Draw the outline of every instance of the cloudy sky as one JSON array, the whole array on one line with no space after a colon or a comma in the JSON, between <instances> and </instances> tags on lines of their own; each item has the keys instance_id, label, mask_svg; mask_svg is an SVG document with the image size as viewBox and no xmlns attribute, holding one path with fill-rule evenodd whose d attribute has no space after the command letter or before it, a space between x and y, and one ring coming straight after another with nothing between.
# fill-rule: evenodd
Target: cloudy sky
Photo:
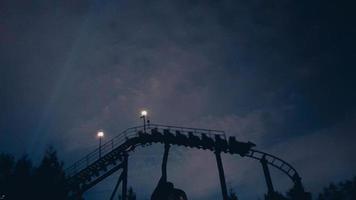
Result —
<instances>
[{"instance_id":1,"label":"cloudy sky","mask_svg":"<svg viewBox=\"0 0 356 200\"><path fill-rule=\"evenodd\" d=\"M126 128L140 124L139 111L144 108L149 111L151 121L155 123L219 129L244 141L254 141L258 149L278 155L296 167L303 179L306 189L315 193L331 181L348 179L355 175L356 163L355 151L356 127L355 57L356 33L354 6L335 1L220 0L182 0L178 1L120 0L1 0L0 5L0 151L20 155L27 153L33 160L38 160L49 145L54 145L67 166L99 145L94 133L99 129L105 129L107 140ZM213 153L174 147L169 159L168 178L178 187L186 191L190 199L220 199L220 187ZM259 163L244 158L224 155L223 160L229 188L233 188L242 199L258 199L266 190ZM160 176L159 170L163 147L158 145L140 149L130 156L129 185L133 186L140 199L148 199ZM117 173L85 194L87 200L109 198L114 185ZM272 171L275 187L284 192L292 183L278 172Z\"/></svg>"}]
</instances>

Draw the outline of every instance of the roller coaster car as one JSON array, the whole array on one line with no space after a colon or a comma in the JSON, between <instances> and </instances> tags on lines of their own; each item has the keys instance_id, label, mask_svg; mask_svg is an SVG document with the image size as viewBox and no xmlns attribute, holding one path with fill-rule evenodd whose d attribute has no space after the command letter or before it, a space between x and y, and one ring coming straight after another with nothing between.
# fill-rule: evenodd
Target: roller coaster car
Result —
<instances>
[{"instance_id":1,"label":"roller coaster car","mask_svg":"<svg viewBox=\"0 0 356 200\"><path fill-rule=\"evenodd\" d=\"M148 139L149 141L149 135L148 134L143 132L144 131L138 131L139 140L141 144L145 144L149 142Z\"/></svg>"},{"instance_id":2,"label":"roller coaster car","mask_svg":"<svg viewBox=\"0 0 356 200\"><path fill-rule=\"evenodd\" d=\"M226 140L227 139L223 139L219 136L221 135L215 135L215 146L217 150L222 151L226 153L228 148L228 144Z\"/></svg>"},{"instance_id":3,"label":"roller coaster car","mask_svg":"<svg viewBox=\"0 0 356 200\"><path fill-rule=\"evenodd\" d=\"M214 146L214 140L206 135L207 134L202 134L201 141L202 139L202 148L205 149L212 149Z\"/></svg>"},{"instance_id":4,"label":"roller coaster car","mask_svg":"<svg viewBox=\"0 0 356 200\"><path fill-rule=\"evenodd\" d=\"M142 131L138 131L138 136L140 137L144 137L144 133Z\"/></svg>"},{"instance_id":5,"label":"roller coaster car","mask_svg":"<svg viewBox=\"0 0 356 200\"><path fill-rule=\"evenodd\" d=\"M189 138L188 143L188 145L191 147L200 147L200 138L197 136L192 133L194 132L188 132L188 140Z\"/></svg>"},{"instance_id":6,"label":"roller coaster car","mask_svg":"<svg viewBox=\"0 0 356 200\"><path fill-rule=\"evenodd\" d=\"M127 146L131 146L137 143L137 138L135 137L133 138L127 138L125 143L126 143Z\"/></svg>"},{"instance_id":7,"label":"roller coaster car","mask_svg":"<svg viewBox=\"0 0 356 200\"><path fill-rule=\"evenodd\" d=\"M151 130L152 140L154 142L162 142L162 138L164 136L159 132L157 128L155 128Z\"/></svg>"},{"instance_id":8,"label":"roller coaster car","mask_svg":"<svg viewBox=\"0 0 356 200\"><path fill-rule=\"evenodd\" d=\"M177 129L176 134L176 142L178 145L182 145L187 146L188 140L188 138L183 134L179 131Z\"/></svg>"},{"instance_id":9,"label":"roller coaster car","mask_svg":"<svg viewBox=\"0 0 356 200\"><path fill-rule=\"evenodd\" d=\"M164 129L163 132L164 140L169 143L175 143L176 141L175 135L172 133L171 133L169 129Z\"/></svg>"},{"instance_id":10,"label":"roller coaster car","mask_svg":"<svg viewBox=\"0 0 356 200\"><path fill-rule=\"evenodd\" d=\"M244 156L249 152L252 147L257 146L254 143L250 142L243 142L237 141L235 137L231 136L229 138L229 151L231 154L236 153L237 153L242 156Z\"/></svg>"}]
</instances>

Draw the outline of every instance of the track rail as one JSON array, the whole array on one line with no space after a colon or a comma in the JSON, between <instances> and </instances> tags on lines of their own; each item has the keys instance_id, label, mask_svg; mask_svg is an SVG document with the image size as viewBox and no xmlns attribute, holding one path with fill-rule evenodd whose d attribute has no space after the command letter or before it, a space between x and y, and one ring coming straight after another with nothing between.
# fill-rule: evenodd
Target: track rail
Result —
<instances>
[{"instance_id":1,"label":"track rail","mask_svg":"<svg viewBox=\"0 0 356 200\"><path fill-rule=\"evenodd\" d=\"M110 140L101 145L101 148L97 148L64 170L67 176L67 177L71 177L85 168L96 162L100 157L99 151L101 150L101 155L105 155L105 154L109 153L123 144L128 140L132 138L137 137L139 132L143 132L144 128L143 126L136 126L127 129L122 132ZM149 131L153 129L156 129L160 131L167 130L174 131L178 131L184 134L193 133L193 135L200 135L204 134L210 137L215 137L213 136L218 135L225 139L227 138L224 131L206 129L192 128L185 127L171 126L156 124L151 124L146 126L146 131L150 132Z\"/></svg>"},{"instance_id":2,"label":"track rail","mask_svg":"<svg viewBox=\"0 0 356 200\"><path fill-rule=\"evenodd\" d=\"M263 159L266 159L267 163L272 166L278 169L284 173L291 179L292 179L294 183L298 183L297 182L299 178L299 174L298 173L293 166L279 158L273 155L260 151L252 149L246 155L246 156L260 161Z\"/></svg>"},{"instance_id":3,"label":"track rail","mask_svg":"<svg viewBox=\"0 0 356 200\"><path fill-rule=\"evenodd\" d=\"M127 129L117 136L102 145L100 149L96 149L79 160L65 170L67 181L67 185L72 192L81 194L95 185L116 171L122 168L123 155L141 145L150 145L154 143L162 143L201 149L217 152L221 152L233 154L237 154L259 160L263 159L270 165L284 172L296 185L301 185L299 175L295 169L288 163L277 157L251 148L255 146L252 142L241 142L232 137L226 138L224 131L214 130L193 128L170 126L155 124L151 124L144 127L138 126Z\"/></svg>"}]
</instances>

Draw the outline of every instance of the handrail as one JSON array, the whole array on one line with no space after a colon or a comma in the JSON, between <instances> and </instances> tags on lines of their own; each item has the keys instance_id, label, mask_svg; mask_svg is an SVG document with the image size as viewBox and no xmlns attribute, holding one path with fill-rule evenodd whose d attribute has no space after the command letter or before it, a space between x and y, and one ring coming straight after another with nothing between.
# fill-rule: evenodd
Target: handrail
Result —
<instances>
[{"instance_id":1,"label":"handrail","mask_svg":"<svg viewBox=\"0 0 356 200\"><path fill-rule=\"evenodd\" d=\"M226 139L225 131L206 129L197 128L183 127L166 125L156 124L148 124L145 126L137 126L126 129L119 134L103 144L77 161L73 164L65 169L65 173L67 177L69 177L75 174L88 166L93 163L98 159L100 159L100 155L104 155L115 149L117 147L124 143L128 139L137 136L137 131L151 130L155 128L162 130L166 129L171 130L169 129L180 131L182 134L191 132L194 134L205 134L210 136L215 135L220 135Z\"/></svg>"},{"instance_id":2,"label":"handrail","mask_svg":"<svg viewBox=\"0 0 356 200\"><path fill-rule=\"evenodd\" d=\"M250 148L255 145L249 142L244 144L248 145L248 150L236 150L240 147L245 148L243 142L239 142L234 139L232 140L226 140L226 136L224 131L183 127L154 124L148 124L145 126L137 126L126 129L119 134L103 144L100 148L97 148L76 162L65 170L67 180L70 185L87 184L93 176L100 179L101 176L107 176L110 171L111 173L113 168L99 176L98 171L102 170L106 171L108 166L116 168L116 160L120 158L121 153L131 151L138 145L151 144L153 141L162 143L166 143L189 146L190 147L207 149L214 151L236 154L252 158L257 160L266 162L269 164L285 173L296 185L301 185L301 180L296 170L288 163L273 155ZM176 132L176 137L178 137L178 133L186 135L188 140L182 139L186 142L182 142L177 138L177 140L170 140L171 134L166 134L166 130ZM158 134L159 137L155 136L154 131L155 130L163 132L163 136ZM205 134L208 136L216 136L210 138L210 140L203 136ZM198 137L198 142L194 137L190 141L191 135ZM221 140L220 136L222 136L224 140ZM150 135L148 131L152 131Z\"/></svg>"},{"instance_id":3,"label":"handrail","mask_svg":"<svg viewBox=\"0 0 356 200\"><path fill-rule=\"evenodd\" d=\"M147 124L147 127L156 126L154 127L168 128L179 129L183 130L187 130L203 132L215 132L215 134L225 134L225 131L219 130L209 129L199 128L183 127L167 125L157 124Z\"/></svg>"}]
</instances>

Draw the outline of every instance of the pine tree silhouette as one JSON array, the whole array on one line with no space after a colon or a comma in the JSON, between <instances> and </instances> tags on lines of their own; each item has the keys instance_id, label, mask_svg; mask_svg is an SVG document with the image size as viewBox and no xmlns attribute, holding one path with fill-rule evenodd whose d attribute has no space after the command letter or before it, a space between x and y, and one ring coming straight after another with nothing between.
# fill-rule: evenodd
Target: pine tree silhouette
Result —
<instances>
[{"instance_id":1,"label":"pine tree silhouette","mask_svg":"<svg viewBox=\"0 0 356 200\"><path fill-rule=\"evenodd\" d=\"M63 200L67 198L67 193L65 185L65 177L62 163L58 160L56 151L52 148L49 148L46 152L41 162L38 167L33 167L32 163L26 155L16 161L12 155L0 154L0 199L3 200L7 199L12 200L32 199L43 200Z\"/></svg>"}]
</instances>

